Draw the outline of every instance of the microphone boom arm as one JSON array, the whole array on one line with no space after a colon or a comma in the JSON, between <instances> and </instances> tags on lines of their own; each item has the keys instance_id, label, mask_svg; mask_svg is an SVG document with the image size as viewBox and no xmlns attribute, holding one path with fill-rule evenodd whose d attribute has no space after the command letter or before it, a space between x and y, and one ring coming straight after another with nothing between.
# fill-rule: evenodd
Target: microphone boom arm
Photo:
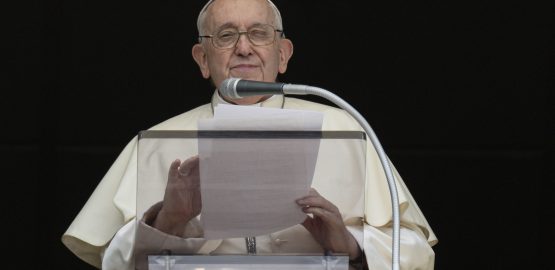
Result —
<instances>
[{"instance_id":1,"label":"microphone boom arm","mask_svg":"<svg viewBox=\"0 0 555 270\"><path fill-rule=\"evenodd\" d=\"M312 86L302 85L285 84L283 87L283 94L302 95L317 95L330 101L346 111L360 124L370 139L377 153L385 173L387 179L391 197L393 226L392 243L392 270L400 270L400 218L398 193L390 163L374 131L362 115L349 104L338 96L324 89Z\"/></svg>"}]
</instances>

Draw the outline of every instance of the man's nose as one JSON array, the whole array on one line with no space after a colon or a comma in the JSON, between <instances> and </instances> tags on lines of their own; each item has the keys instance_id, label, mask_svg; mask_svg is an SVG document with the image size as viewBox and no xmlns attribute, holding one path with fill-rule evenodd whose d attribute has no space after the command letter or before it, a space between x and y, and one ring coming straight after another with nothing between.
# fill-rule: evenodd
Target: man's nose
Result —
<instances>
[{"instance_id":1,"label":"man's nose","mask_svg":"<svg viewBox=\"0 0 555 270\"><path fill-rule=\"evenodd\" d=\"M249 39L246 33L242 32L244 33L240 33L239 36L236 46L235 50L236 54L241 55L245 55L243 56L250 55L252 52L252 44Z\"/></svg>"}]
</instances>

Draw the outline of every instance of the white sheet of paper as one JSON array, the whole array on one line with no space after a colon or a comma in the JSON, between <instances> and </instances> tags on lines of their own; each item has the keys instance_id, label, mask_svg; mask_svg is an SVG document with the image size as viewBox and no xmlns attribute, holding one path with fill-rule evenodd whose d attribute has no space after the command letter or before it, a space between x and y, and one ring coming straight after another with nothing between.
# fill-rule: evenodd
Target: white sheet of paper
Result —
<instances>
[{"instance_id":1,"label":"white sheet of paper","mask_svg":"<svg viewBox=\"0 0 555 270\"><path fill-rule=\"evenodd\" d=\"M256 236L271 233L301 223L306 217L294 200L306 195L310 187L318 154L320 139L296 139L239 138L219 139L199 138L200 172L202 204L201 220L205 239L217 239ZM320 131L323 120L323 114L318 112L230 105L217 105L214 119L199 120L199 130L248 130L263 131L303 130Z\"/></svg>"}]
</instances>

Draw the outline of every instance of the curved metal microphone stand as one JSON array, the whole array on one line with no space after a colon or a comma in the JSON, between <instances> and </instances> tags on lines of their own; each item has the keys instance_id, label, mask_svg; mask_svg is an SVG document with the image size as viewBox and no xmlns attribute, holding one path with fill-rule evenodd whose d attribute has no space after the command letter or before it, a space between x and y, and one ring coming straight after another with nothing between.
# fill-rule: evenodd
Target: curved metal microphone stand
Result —
<instances>
[{"instance_id":1,"label":"curved metal microphone stand","mask_svg":"<svg viewBox=\"0 0 555 270\"><path fill-rule=\"evenodd\" d=\"M358 122L369 136L372 143L377 152L387 179L391 198L393 217L392 254L392 270L400 270L400 265L399 261L400 257L400 223L399 202L397 189L391 167L388 159L375 133L363 116L355 110L352 106L336 95L326 90L321 88L303 85L297 85L285 84L283 87L283 94L302 95L306 95L310 94L322 97L332 102L352 115Z\"/></svg>"}]
</instances>

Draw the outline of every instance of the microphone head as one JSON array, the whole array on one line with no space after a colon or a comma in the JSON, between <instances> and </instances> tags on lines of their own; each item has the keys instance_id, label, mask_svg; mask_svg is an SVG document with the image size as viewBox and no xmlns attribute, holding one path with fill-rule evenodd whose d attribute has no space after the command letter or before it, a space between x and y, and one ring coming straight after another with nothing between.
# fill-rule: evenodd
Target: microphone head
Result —
<instances>
[{"instance_id":1,"label":"microphone head","mask_svg":"<svg viewBox=\"0 0 555 270\"><path fill-rule=\"evenodd\" d=\"M237 83L242 79L236 78L228 78L223 81L220 85L219 90L220 94L225 97L236 99L243 98L237 94Z\"/></svg>"},{"instance_id":2,"label":"microphone head","mask_svg":"<svg viewBox=\"0 0 555 270\"><path fill-rule=\"evenodd\" d=\"M219 91L222 96L234 99L239 99L250 96L280 95L284 95L283 88L285 83L280 83L259 81L245 80L238 78L228 78L223 81L219 87Z\"/></svg>"}]
</instances>

